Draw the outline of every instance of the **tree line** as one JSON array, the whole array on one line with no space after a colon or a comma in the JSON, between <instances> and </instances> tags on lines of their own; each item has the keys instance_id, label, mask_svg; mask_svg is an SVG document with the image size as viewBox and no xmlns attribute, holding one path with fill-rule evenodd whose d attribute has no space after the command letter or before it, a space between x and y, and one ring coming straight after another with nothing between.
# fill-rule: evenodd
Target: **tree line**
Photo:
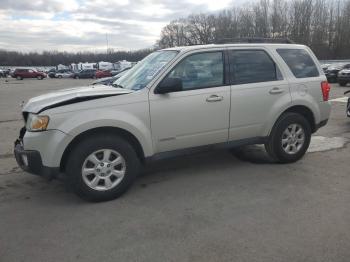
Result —
<instances>
[{"instance_id":1,"label":"tree line","mask_svg":"<svg viewBox=\"0 0 350 262\"><path fill-rule=\"evenodd\" d=\"M35 52L24 53L13 51L0 50L0 66L49 66L82 62L93 62L102 61L115 62L121 60L136 61L140 60L155 49L187 45L218 43L225 39L235 39L251 37L282 38L287 38L297 43L309 45L319 59L350 59L350 0L262 0L258 2L252 2L241 7L232 7L217 13L208 13L194 14L172 21L162 29L160 38L153 48L134 51L116 51L111 49L104 53L100 52L79 52L75 53L69 52L47 51L41 53Z\"/></svg>"},{"instance_id":2,"label":"tree line","mask_svg":"<svg viewBox=\"0 0 350 262\"><path fill-rule=\"evenodd\" d=\"M112 62L116 62L121 60L125 60L135 62L140 60L154 50L152 49L145 49L134 51L115 51L111 49L104 53L92 52L79 52L75 53L71 52L45 51L41 53L35 52L24 53L15 51L0 50L0 66L55 66L61 64L68 65L72 63L85 62L97 62L101 61Z\"/></svg>"},{"instance_id":3,"label":"tree line","mask_svg":"<svg viewBox=\"0 0 350 262\"><path fill-rule=\"evenodd\" d=\"M161 36L158 42L158 46L162 48L177 46L203 44L216 43L220 42L224 39L232 39L252 37L281 38L288 38L296 43L305 44L311 47L319 59L350 59L350 0L261 0L258 2L251 3L242 7L233 7L216 14L194 14L187 17L178 19L171 22L162 29Z\"/></svg>"}]
</instances>

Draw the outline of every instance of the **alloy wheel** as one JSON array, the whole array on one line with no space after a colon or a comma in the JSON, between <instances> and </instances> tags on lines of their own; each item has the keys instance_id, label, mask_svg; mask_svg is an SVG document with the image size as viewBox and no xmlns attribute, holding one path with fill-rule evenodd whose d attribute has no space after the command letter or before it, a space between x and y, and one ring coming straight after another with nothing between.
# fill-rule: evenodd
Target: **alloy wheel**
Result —
<instances>
[{"instance_id":1,"label":"alloy wheel","mask_svg":"<svg viewBox=\"0 0 350 262\"><path fill-rule=\"evenodd\" d=\"M300 125L295 123L289 125L282 134L282 147L284 151L288 154L295 154L299 152L303 146L305 141L305 133L303 127Z\"/></svg>"},{"instance_id":2,"label":"alloy wheel","mask_svg":"<svg viewBox=\"0 0 350 262\"><path fill-rule=\"evenodd\" d=\"M117 186L123 179L125 175L126 171L126 162L122 155L115 150L107 149L101 149L90 154L85 160L83 164L81 172L83 180L87 186L95 190L100 191L106 191L111 189Z\"/></svg>"}]
</instances>

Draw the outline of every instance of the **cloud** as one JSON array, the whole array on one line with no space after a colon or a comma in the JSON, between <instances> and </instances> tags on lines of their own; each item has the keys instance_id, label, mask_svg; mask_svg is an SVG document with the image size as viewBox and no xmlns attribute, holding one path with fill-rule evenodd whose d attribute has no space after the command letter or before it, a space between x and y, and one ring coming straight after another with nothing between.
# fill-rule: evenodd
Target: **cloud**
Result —
<instances>
[{"instance_id":1,"label":"cloud","mask_svg":"<svg viewBox=\"0 0 350 262\"><path fill-rule=\"evenodd\" d=\"M7 26L0 27L0 48L5 49L28 51L55 50L64 51L101 50L106 48L106 35L107 35L110 48L126 50L151 47L159 37L161 29L172 20L186 16L191 13L209 12L230 6L230 0L205 0L201 1L189 0L86 0L1 0L0 9L0 23Z\"/></svg>"}]
</instances>

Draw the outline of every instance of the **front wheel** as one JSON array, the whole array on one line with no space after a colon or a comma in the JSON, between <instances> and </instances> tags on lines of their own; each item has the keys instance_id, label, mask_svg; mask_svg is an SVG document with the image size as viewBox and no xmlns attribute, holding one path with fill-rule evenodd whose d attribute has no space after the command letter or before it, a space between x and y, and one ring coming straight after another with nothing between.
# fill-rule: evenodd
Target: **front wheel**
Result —
<instances>
[{"instance_id":1,"label":"front wheel","mask_svg":"<svg viewBox=\"0 0 350 262\"><path fill-rule=\"evenodd\" d=\"M91 201L105 201L117 198L123 194L131 185L138 173L140 162L138 157L133 147L125 140L117 136L109 135L105 135L88 138L77 145L72 151L69 157L66 168L67 178L76 194L85 199Z\"/></svg>"},{"instance_id":2,"label":"front wheel","mask_svg":"<svg viewBox=\"0 0 350 262\"><path fill-rule=\"evenodd\" d=\"M17 76L16 78L17 80L21 80L24 79L20 76Z\"/></svg>"},{"instance_id":3,"label":"front wheel","mask_svg":"<svg viewBox=\"0 0 350 262\"><path fill-rule=\"evenodd\" d=\"M271 157L278 162L283 163L288 163L295 162L303 157L307 150L309 146L311 138L311 128L309 122L302 115L295 113L285 113L278 119L273 128L268 140L265 144L266 150Z\"/></svg>"}]
</instances>

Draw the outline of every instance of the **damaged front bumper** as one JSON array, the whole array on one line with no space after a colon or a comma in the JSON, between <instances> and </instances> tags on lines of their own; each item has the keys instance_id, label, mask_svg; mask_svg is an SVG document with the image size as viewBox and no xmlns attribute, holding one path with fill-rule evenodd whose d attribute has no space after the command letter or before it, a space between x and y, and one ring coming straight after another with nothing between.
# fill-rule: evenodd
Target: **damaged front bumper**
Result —
<instances>
[{"instance_id":1,"label":"damaged front bumper","mask_svg":"<svg viewBox=\"0 0 350 262\"><path fill-rule=\"evenodd\" d=\"M34 150L24 150L23 145L21 138L20 138L15 141L14 146L14 152L15 158L20 168L26 172L44 177L50 180L57 177L59 174L59 168L47 167L42 164L42 160L41 156L39 152Z\"/></svg>"}]
</instances>

